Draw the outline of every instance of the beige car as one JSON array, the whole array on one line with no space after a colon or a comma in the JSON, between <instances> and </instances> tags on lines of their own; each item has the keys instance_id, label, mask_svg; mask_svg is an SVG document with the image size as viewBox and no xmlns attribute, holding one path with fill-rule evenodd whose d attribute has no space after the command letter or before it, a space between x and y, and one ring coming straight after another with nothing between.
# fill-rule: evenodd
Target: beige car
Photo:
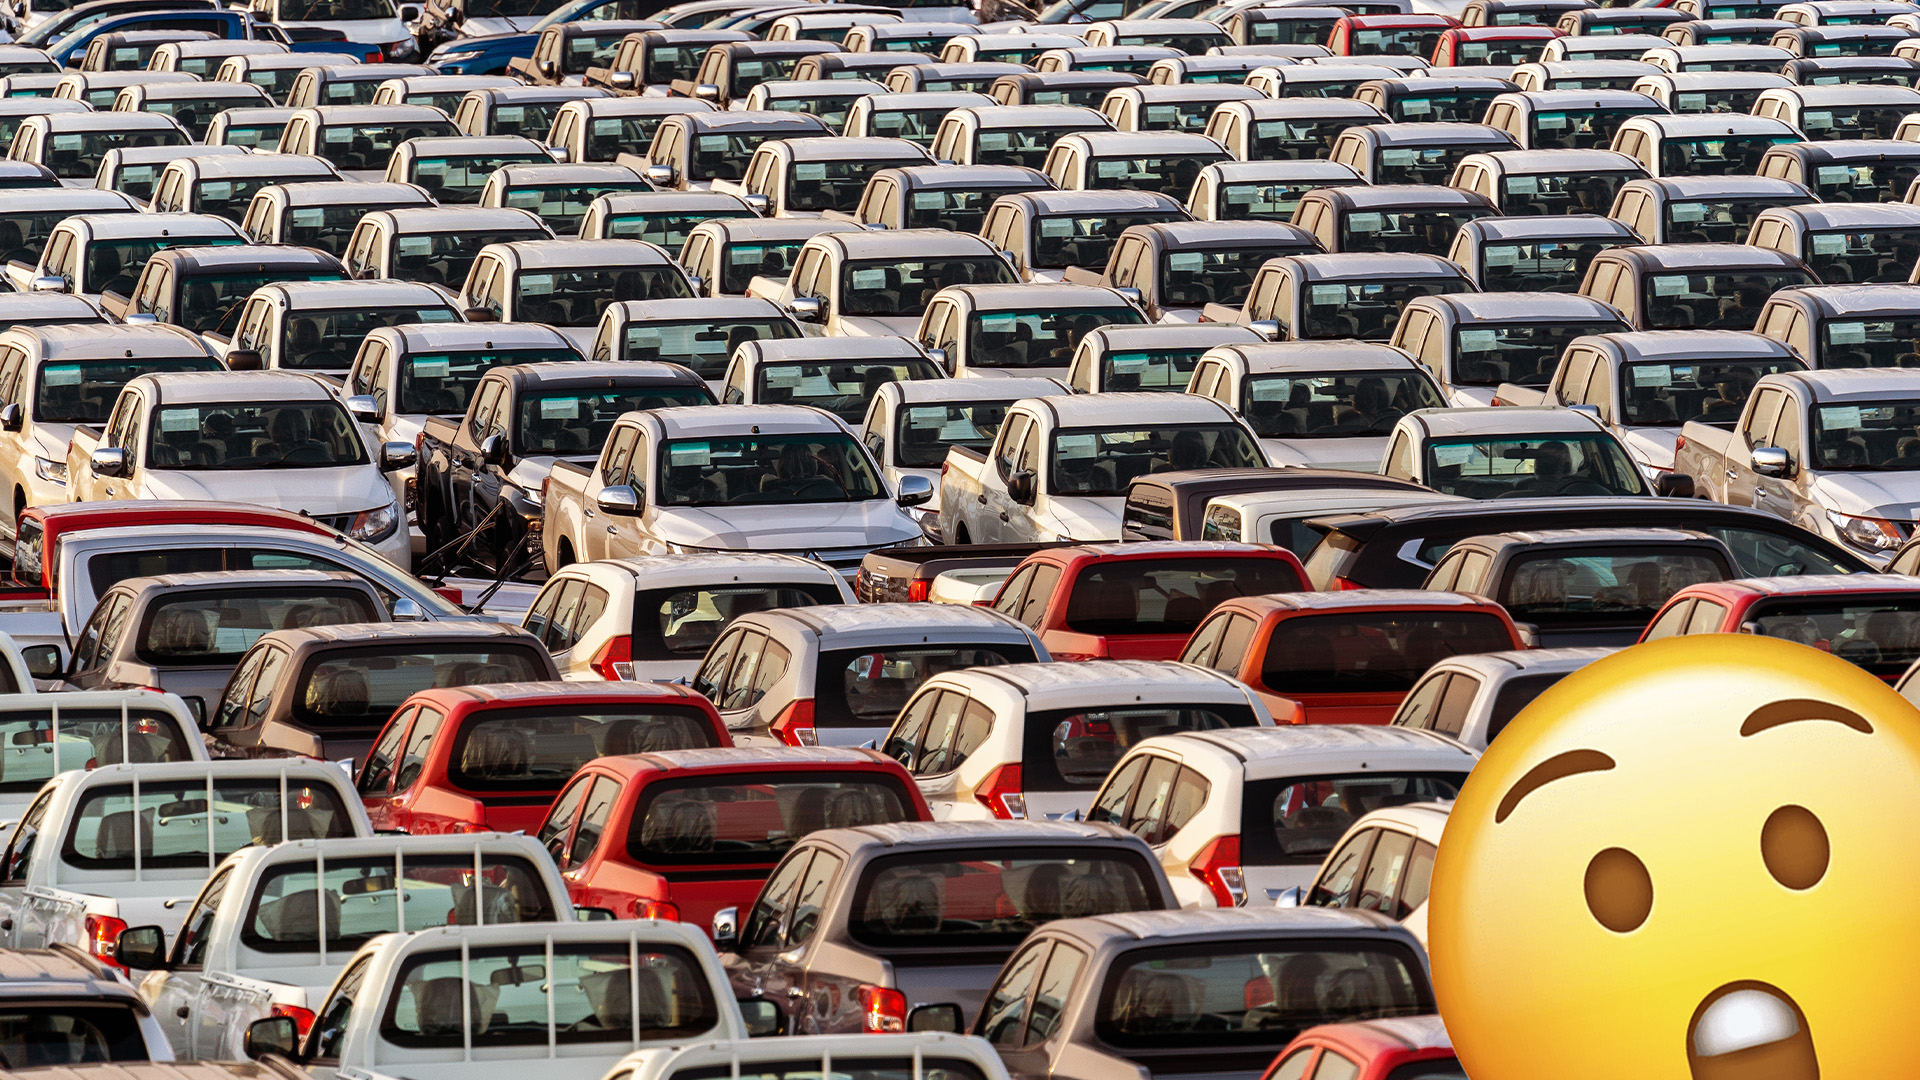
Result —
<instances>
[{"instance_id":1,"label":"beige car","mask_svg":"<svg viewBox=\"0 0 1920 1080\"><path fill-rule=\"evenodd\" d=\"M1286 891L1276 902L1278 906L1344 908L1377 912L1402 923L1425 947L1427 943L1427 897L1437 850L1452 805L1451 801L1430 801L1391 807L1370 813L1357 820L1333 851L1310 886Z\"/></svg>"}]
</instances>

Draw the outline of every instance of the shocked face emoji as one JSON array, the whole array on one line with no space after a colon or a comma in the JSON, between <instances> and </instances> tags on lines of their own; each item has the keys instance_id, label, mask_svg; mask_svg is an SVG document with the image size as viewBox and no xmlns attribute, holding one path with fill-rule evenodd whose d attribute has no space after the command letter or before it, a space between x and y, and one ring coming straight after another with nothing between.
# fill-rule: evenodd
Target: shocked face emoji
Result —
<instances>
[{"instance_id":1,"label":"shocked face emoji","mask_svg":"<svg viewBox=\"0 0 1920 1080\"><path fill-rule=\"evenodd\" d=\"M1920 989L1920 713L1878 679L1822 651L1752 635L1700 635L1654 641L1598 661L1549 689L1501 734L1471 776L1452 812L1435 866L1429 908L1432 967L1441 1012L1466 1072L1476 1080L1854 1080L1910 1074L1914 1006Z\"/></svg>"}]
</instances>

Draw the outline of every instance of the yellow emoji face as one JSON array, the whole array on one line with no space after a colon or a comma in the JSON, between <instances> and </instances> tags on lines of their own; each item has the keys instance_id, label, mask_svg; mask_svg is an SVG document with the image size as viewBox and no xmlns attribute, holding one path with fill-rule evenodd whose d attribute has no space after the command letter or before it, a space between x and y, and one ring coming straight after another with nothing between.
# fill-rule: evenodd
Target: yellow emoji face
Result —
<instances>
[{"instance_id":1,"label":"yellow emoji face","mask_svg":"<svg viewBox=\"0 0 1920 1080\"><path fill-rule=\"evenodd\" d=\"M1658 640L1595 662L1551 688L1502 733L1472 774L1450 816L1434 870L1429 908L1432 965L1439 1007L1463 1065L1473 1080L1857 1080L1911 1075L1914 1003L1920 995L1920 713L1878 679L1822 651L1757 635L1700 635Z\"/></svg>"}]
</instances>

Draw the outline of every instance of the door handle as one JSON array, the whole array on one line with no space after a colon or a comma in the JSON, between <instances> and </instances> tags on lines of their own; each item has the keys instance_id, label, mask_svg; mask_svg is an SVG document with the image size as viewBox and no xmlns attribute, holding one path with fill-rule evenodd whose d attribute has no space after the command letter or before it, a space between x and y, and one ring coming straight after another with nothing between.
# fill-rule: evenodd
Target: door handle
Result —
<instances>
[{"instance_id":1,"label":"door handle","mask_svg":"<svg viewBox=\"0 0 1920 1080\"><path fill-rule=\"evenodd\" d=\"M10 918L0 920L0 931L11 931L14 927L14 921Z\"/></svg>"},{"instance_id":2,"label":"door handle","mask_svg":"<svg viewBox=\"0 0 1920 1080\"><path fill-rule=\"evenodd\" d=\"M999 513L999 519L1004 523L1010 522L1010 518L1008 513L1004 511Z\"/></svg>"},{"instance_id":3,"label":"door handle","mask_svg":"<svg viewBox=\"0 0 1920 1080\"><path fill-rule=\"evenodd\" d=\"M583 517L590 519L595 516L595 510L590 506L585 506L583 509Z\"/></svg>"},{"instance_id":4,"label":"door handle","mask_svg":"<svg viewBox=\"0 0 1920 1080\"><path fill-rule=\"evenodd\" d=\"M1754 494L1754 499L1759 500L1764 499L1768 497L1768 493L1764 489L1756 487Z\"/></svg>"},{"instance_id":5,"label":"door handle","mask_svg":"<svg viewBox=\"0 0 1920 1080\"><path fill-rule=\"evenodd\" d=\"M1739 474L1736 470L1730 468L1726 470L1726 478L1732 480L1737 479Z\"/></svg>"},{"instance_id":6,"label":"door handle","mask_svg":"<svg viewBox=\"0 0 1920 1080\"><path fill-rule=\"evenodd\" d=\"M183 1005L176 1010L176 1016L182 1019L187 1019L190 1014L190 1007Z\"/></svg>"},{"instance_id":7,"label":"door handle","mask_svg":"<svg viewBox=\"0 0 1920 1080\"><path fill-rule=\"evenodd\" d=\"M606 526L606 531L608 535L617 535L617 527L613 525Z\"/></svg>"},{"instance_id":8,"label":"door handle","mask_svg":"<svg viewBox=\"0 0 1920 1080\"><path fill-rule=\"evenodd\" d=\"M983 505L988 502L987 496L983 493L977 495L977 502Z\"/></svg>"}]
</instances>

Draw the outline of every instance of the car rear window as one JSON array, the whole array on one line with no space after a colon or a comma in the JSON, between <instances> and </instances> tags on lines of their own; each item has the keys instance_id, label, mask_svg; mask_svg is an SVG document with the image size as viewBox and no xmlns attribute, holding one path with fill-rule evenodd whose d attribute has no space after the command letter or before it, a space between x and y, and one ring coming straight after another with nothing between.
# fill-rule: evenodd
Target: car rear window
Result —
<instances>
[{"instance_id":1,"label":"car rear window","mask_svg":"<svg viewBox=\"0 0 1920 1080\"><path fill-rule=\"evenodd\" d=\"M325 859L323 872L312 862L284 863L266 870L241 922L241 940L248 948L271 953L318 953L324 926L326 952L339 952L342 958L378 934L416 931L447 925L489 925L556 920L547 883L527 859L476 850L465 854L407 854L397 863L395 856Z\"/></svg>"},{"instance_id":2,"label":"car rear window","mask_svg":"<svg viewBox=\"0 0 1920 1080\"><path fill-rule=\"evenodd\" d=\"M1808 645L1831 653L1874 674L1889 678L1901 675L1920 655L1920 595L1890 595L1761 602L1750 613L1748 619L1759 634Z\"/></svg>"},{"instance_id":3,"label":"car rear window","mask_svg":"<svg viewBox=\"0 0 1920 1080\"><path fill-rule=\"evenodd\" d=\"M1560 550L1520 556L1507 567L1496 596L1512 616L1545 625L1645 625L1673 594L1688 585L1726 579L1731 569L1710 551L1699 548L1620 547L1599 551Z\"/></svg>"},{"instance_id":4,"label":"car rear window","mask_svg":"<svg viewBox=\"0 0 1920 1080\"><path fill-rule=\"evenodd\" d=\"M1486 738L1489 742L1500 734L1504 729L1526 706L1566 676L1567 672L1516 677L1501 685L1491 710Z\"/></svg>"},{"instance_id":5,"label":"car rear window","mask_svg":"<svg viewBox=\"0 0 1920 1080\"><path fill-rule=\"evenodd\" d=\"M719 773L648 784L634 811L627 843L629 855L648 866L774 864L791 845L815 830L917 820L915 805L900 779L877 772L787 772L765 768L746 773Z\"/></svg>"},{"instance_id":6,"label":"car rear window","mask_svg":"<svg viewBox=\"0 0 1920 1080\"><path fill-rule=\"evenodd\" d=\"M83 1004L28 1004L10 1002L0 1013L0 1046L5 1047L8 1060L21 1060L37 1066L84 1066L100 1062L147 1062L151 1056L140 1028L140 1015L130 1002L106 1002Z\"/></svg>"},{"instance_id":7,"label":"car rear window","mask_svg":"<svg viewBox=\"0 0 1920 1080\"><path fill-rule=\"evenodd\" d=\"M354 823L332 787L292 779L213 779L147 780L140 783L137 800L132 785L105 784L86 790L73 814L73 823L64 842L63 857L71 865L86 869L133 870L137 863L147 868L211 867L237 849L289 839L341 838L354 835Z\"/></svg>"},{"instance_id":8,"label":"car rear window","mask_svg":"<svg viewBox=\"0 0 1920 1080\"><path fill-rule=\"evenodd\" d=\"M1375 810L1419 802L1454 799L1466 777L1465 772L1401 773L1370 771L1362 774L1276 778L1248 782L1242 794L1242 858L1246 865L1318 866L1358 818Z\"/></svg>"},{"instance_id":9,"label":"car rear window","mask_svg":"<svg viewBox=\"0 0 1920 1080\"><path fill-rule=\"evenodd\" d=\"M848 933L856 942L882 950L963 947L1012 948L1037 926L1056 919L1161 909L1159 890L1145 861L1133 853L1106 848L1050 847L1008 855L955 851L891 856L875 860L867 866L856 888L848 918Z\"/></svg>"},{"instance_id":10,"label":"car rear window","mask_svg":"<svg viewBox=\"0 0 1920 1080\"><path fill-rule=\"evenodd\" d=\"M723 630L738 616L761 611L842 603L839 592L825 583L762 584L737 582L724 586L698 587L641 592L635 599L631 650L634 661L689 659L702 658Z\"/></svg>"},{"instance_id":11,"label":"car rear window","mask_svg":"<svg viewBox=\"0 0 1920 1080\"><path fill-rule=\"evenodd\" d=\"M302 589L258 589L189 593L156 601L149 609L135 646L138 657L147 663L163 667L234 665L260 636L275 630L301 627L382 621L386 615L367 594L349 589Z\"/></svg>"},{"instance_id":12,"label":"car rear window","mask_svg":"<svg viewBox=\"0 0 1920 1080\"><path fill-rule=\"evenodd\" d=\"M1026 791L1091 790L1098 787L1127 751L1150 737L1187 732L1258 726L1259 722L1251 707L1244 704L1208 704L1203 706L1156 705L1035 712L1026 717L1023 786Z\"/></svg>"},{"instance_id":13,"label":"car rear window","mask_svg":"<svg viewBox=\"0 0 1920 1080\"><path fill-rule=\"evenodd\" d=\"M987 644L959 643L832 651L821 654L815 682L815 727L889 727L911 695L928 679L937 674L968 668L1034 662L1037 658L1030 644L1025 641Z\"/></svg>"},{"instance_id":14,"label":"car rear window","mask_svg":"<svg viewBox=\"0 0 1920 1080\"><path fill-rule=\"evenodd\" d=\"M381 726L410 695L426 689L511 682L538 681L549 677L548 665L539 663L531 646L437 644L409 650L396 642L381 647L322 652L308 661L293 696L292 711L297 722L313 729L372 728Z\"/></svg>"},{"instance_id":15,"label":"car rear window","mask_svg":"<svg viewBox=\"0 0 1920 1080\"><path fill-rule=\"evenodd\" d=\"M1076 577L1070 591L1065 618L1067 628L1078 633L1109 636L1190 634L1216 605L1234 597L1297 591L1305 586L1292 564L1280 558L1243 556L1210 558L1124 559L1085 567Z\"/></svg>"},{"instance_id":16,"label":"car rear window","mask_svg":"<svg viewBox=\"0 0 1920 1080\"><path fill-rule=\"evenodd\" d=\"M178 719L162 711L129 706L124 712L119 708L10 709L0 716L0 792L31 793L59 772L130 762L168 762L193 760L192 751Z\"/></svg>"},{"instance_id":17,"label":"car rear window","mask_svg":"<svg viewBox=\"0 0 1920 1080\"><path fill-rule=\"evenodd\" d=\"M1452 656L1520 648L1506 624L1490 613L1475 611L1378 611L1361 613L1315 614L1284 619L1274 630L1265 648L1261 681L1275 693L1381 693L1406 691L1434 662Z\"/></svg>"},{"instance_id":18,"label":"car rear window","mask_svg":"<svg viewBox=\"0 0 1920 1080\"><path fill-rule=\"evenodd\" d=\"M448 778L454 786L468 791L557 793L580 767L600 756L711 748L719 745L715 722L697 708L663 703L622 705L592 704L561 708L547 707L485 710L472 715L461 725L450 748Z\"/></svg>"}]
</instances>

